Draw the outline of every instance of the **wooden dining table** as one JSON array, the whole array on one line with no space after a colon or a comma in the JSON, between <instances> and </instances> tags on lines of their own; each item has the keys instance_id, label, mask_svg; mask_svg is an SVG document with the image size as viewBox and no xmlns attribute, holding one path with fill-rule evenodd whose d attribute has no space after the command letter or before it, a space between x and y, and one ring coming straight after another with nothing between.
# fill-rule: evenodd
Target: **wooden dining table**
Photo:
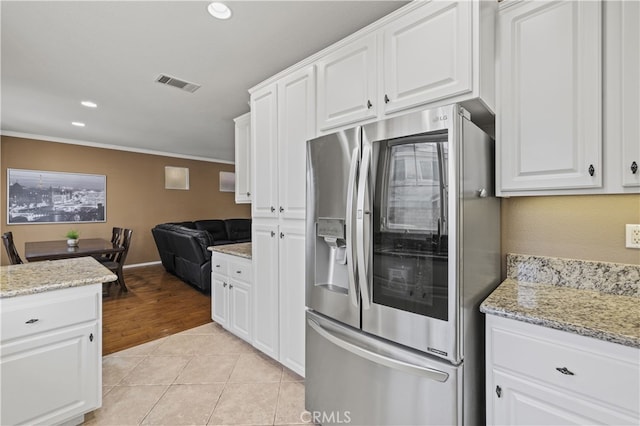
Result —
<instances>
[{"instance_id":1,"label":"wooden dining table","mask_svg":"<svg viewBox=\"0 0 640 426\"><path fill-rule=\"evenodd\" d=\"M25 257L29 262L36 261L52 260L97 255L105 255L124 251L124 247L102 238L88 238L80 239L77 247L69 247L66 240L43 241L29 242L25 242Z\"/></svg>"}]
</instances>

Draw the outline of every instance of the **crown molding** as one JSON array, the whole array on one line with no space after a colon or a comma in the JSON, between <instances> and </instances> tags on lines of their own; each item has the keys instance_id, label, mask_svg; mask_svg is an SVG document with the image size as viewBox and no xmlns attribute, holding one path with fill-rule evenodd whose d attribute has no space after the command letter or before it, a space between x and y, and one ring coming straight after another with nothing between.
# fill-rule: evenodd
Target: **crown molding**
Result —
<instances>
[{"instance_id":1,"label":"crown molding","mask_svg":"<svg viewBox=\"0 0 640 426\"><path fill-rule=\"evenodd\" d=\"M0 130L0 135L5 136L39 140L50 142L70 144L99 148L122 151L153 155L176 158L208 162L227 164L235 164L235 161L231 161L213 158L189 155L137 148L108 144L98 143L78 140L31 134L27 133Z\"/></svg>"}]
</instances>

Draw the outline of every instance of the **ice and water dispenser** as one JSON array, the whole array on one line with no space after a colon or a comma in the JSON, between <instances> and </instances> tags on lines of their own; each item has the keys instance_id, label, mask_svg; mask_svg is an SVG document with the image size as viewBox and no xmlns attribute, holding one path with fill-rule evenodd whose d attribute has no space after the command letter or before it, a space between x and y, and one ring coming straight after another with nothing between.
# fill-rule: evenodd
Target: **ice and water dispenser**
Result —
<instances>
[{"instance_id":1,"label":"ice and water dispenser","mask_svg":"<svg viewBox=\"0 0 640 426\"><path fill-rule=\"evenodd\" d=\"M316 285L325 286L331 290L348 294L347 249L345 220L333 218L318 218L316 224Z\"/></svg>"}]
</instances>

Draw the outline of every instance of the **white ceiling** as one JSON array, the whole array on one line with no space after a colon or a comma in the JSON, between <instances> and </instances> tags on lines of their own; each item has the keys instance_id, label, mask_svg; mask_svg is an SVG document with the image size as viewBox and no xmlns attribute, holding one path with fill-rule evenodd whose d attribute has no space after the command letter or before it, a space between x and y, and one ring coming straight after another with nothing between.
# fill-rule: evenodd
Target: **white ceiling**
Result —
<instances>
[{"instance_id":1,"label":"white ceiling","mask_svg":"<svg viewBox=\"0 0 640 426\"><path fill-rule=\"evenodd\" d=\"M219 21L206 14L207 1L1 1L1 130L4 135L28 135L55 140L101 145L199 158L233 161L233 118L249 111L247 89L389 13L407 2L400 1L227 1L233 12L231 20ZM155 78L162 73L202 85L194 94L156 83ZM99 105L96 110L80 106L81 100L91 100ZM87 127L79 128L71 125L72 120L84 122Z\"/></svg>"}]
</instances>

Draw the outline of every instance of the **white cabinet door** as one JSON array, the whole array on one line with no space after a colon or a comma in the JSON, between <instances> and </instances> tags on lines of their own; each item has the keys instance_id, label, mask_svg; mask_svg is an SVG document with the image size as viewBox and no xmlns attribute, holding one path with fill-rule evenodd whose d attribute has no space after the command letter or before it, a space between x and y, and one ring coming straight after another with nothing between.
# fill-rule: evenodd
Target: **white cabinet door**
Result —
<instances>
[{"instance_id":1,"label":"white cabinet door","mask_svg":"<svg viewBox=\"0 0 640 426\"><path fill-rule=\"evenodd\" d=\"M277 92L276 85L272 84L251 95L251 146L253 170L252 185L253 190L252 197L252 218L270 218L277 217L276 207L278 198L277 189L277 103Z\"/></svg>"},{"instance_id":2,"label":"white cabinet door","mask_svg":"<svg viewBox=\"0 0 640 426\"><path fill-rule=\"evenodd\" d=\"M228 282L228 278L224 276L213 274L212 277L212 291L211 295L212 299L212 320L226 328L228 327L228 320L229 316L228 311L228 294L227 290Z\"/></svg>"},{"instance_id":3,"label":"white cabinet door","mask_svg":"<svg viewBox=\"0 0 640 426\"><path fill-rule=\"evenodd\" d=\"M622 162L621 166L623 174L622 183L626 187L640 186L640 24L640 2L636 1L621 2L622 14L622 24L620 29L622 36L622 63L620 64L622 73Z\"/></svg>"},{"instance_id":4,"label":"white cabinet door","mask_svg":"<svg viewBox=\"0 0 640 426\"><path fill-rule=\"evenodd\" d=\"M560 389L554 389L506 372L493 370L493 391L486 396L492 400L493 410L493 416L487 419L487 424L518 426L519 425L576 425L609 424L613 425L636 424L637 420L616 410L600 405L592 403L588 400L578 398Z\"/></svg>"},{"instance_id":5,"label":"white cabinet door","mask_svg":"<svg viewBox=\"0 0 640 426\"><path fill-rule=\"evenodd\" d=\"M235 124L235 203L251 203L251 114L247 113L234 120Z\"/></svg>"},{"instance_id":6,"label":"white cabinet door","mask_svg":"<svg viewBox=\"0 0 640 426\"><path fill-rule=\"evenodd\" d=\"M602 147L601 34L601 5L599 1L580 2L576 1L541 2L533 1L507 4L499 10L498 50L499 54L497 140L499 168L498 177L499 187L503 192L602 187L601 151Z\"/></svg>"},{"instance_id":7,"label":"white cabinet door","mask_svg":"<svg viewBox=\"0 0 640 426\"><path fill-rule=\"evenodd\" d=\"M318 87L317 111L318 129L322 131L343 125L377 117L378 105L376 93L377 76L376 51L376 34L371 34L347 45L333 52L317 61Z\"/></svg>"},{"instance_id":8,"label":"white cabinet door","mask_svg":"<svg viewBox=\"0 0 640 426\"><path fill-rule=\"evenodd\" d=\"M383 38L383 81L384 93L379 101L384 101L384 112L388 113L472 91L472 1L440 1L428 2L413 12L403 16L384 27Z\"/></svg>"},{"instance_id":9,"label":"white cabinet door","mask_svg":"<svg viewBox=\"0 0 640 426\"><path fill-rule=\"evenodd\" d=\"M280 316L280 362L287 367L304 377L305 371L305 236L304 221L289 221L280 226L279 274L280 278L279 304Z\"/></svg>"},{"instance_id":10,"label":"white cabinet door","mask_svg":"<svg viewBox=\"0 0 640 426\"><path fill-rule=\"evenodd\" d=\"M81 326L70 327L54 332L46 333L24 339L15 340L11 343L2 345L2 353L0 359L0 369L2 376L0 424L6 425L25 424L54 424L63 422L101 406L101 336L97 322Z\"/></svg>"},{"instance_id":11,"label":"white cabinet door","mask_svg":"<svg viewBox=\"0 0 640 426\"><path fill-rule=\"evenodd\" d=\"M487 424L521 425L602 424L640 424L640 384L639 349L589 337L492 315L486 315L486 400Z\"/></svg>"},{"instance_id":12,"label":"white cabinet door","mask_svg":"<svg viewBox=\"0 0 640 426\"><path fill-rule=\"evenodd\" d=\"M278 240L277 236L278 228L276 224L270 223L264 223L254 220L252 234L252 256L253 264L254 312L253 345L258 349L277 360L279 347L278 336L279 332L278 307Z\"/></svg>"},{"instance_id":13,"label":"white cabinet door","mask_svg":"<svg viewBox=\"0 0 640 426\"><path fill-rule=\"evenodd\" d=\"M306 142L314 137L315 127L315 81L314 68L311 66L291 74L278 81L278 154L279 212L281 218L290 219L304 219L306 202Z\"/></svg>"},{"instance_id":14,"label":"white cabinet door","mask_svg":"<svg viewBox=\"0 0 640 426\"><path fill-rule=\"evenodd\" d=\"M229 284L228 288L229 300L229 330L234 334L246 341L251 343L252 337L251 331L252 323L252 317L251 312L253 309L251 302L251 287L244 283L232 279Z\"/></svg>"}]
</instances>

